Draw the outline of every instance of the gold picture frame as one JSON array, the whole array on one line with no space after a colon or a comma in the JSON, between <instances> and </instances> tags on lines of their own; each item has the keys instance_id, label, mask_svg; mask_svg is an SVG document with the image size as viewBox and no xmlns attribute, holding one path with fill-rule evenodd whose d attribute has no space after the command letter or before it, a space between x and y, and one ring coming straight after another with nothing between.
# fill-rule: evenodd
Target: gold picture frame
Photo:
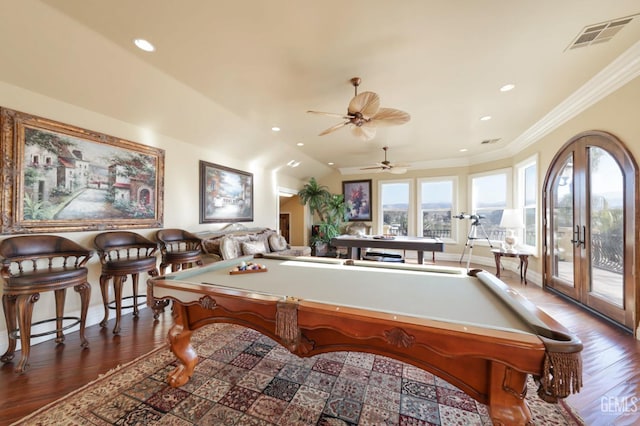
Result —
<instances>
[{"instance_id":1,"label":"gold picture frame","mask_svg":"<svg viewBox=\"0 0 640 426\"><path fill-rule=\"evenodd\" d=\"M11 234L125 229L132 228L154 228L163 226L164 168L164 150L143 145L111 136L6 108L0 108L0 152L2 156L0 204L2 211L0 230L2 234Z\"/></svg>"}]
</instances>

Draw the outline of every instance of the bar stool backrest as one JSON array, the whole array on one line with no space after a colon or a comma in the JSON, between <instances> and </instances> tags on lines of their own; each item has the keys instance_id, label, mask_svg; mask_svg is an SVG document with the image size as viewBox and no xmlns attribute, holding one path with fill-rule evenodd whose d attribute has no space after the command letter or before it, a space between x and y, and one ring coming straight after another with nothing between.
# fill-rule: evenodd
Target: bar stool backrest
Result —
<instances>
[{"instance_id":1,"label":"bar stool backrest","mask_svg":"<svg viewBox=\"0 0 640 426\"><path fill-rule=\"evenodd\" d=\"M0 257L2 264L2 276L7 278L17 274L23 274L56 269L75 269L82 268L92 256L94 252L66 238L52 235L30 235L11 237L0 241Z\"/></svg>"}]
</instances>

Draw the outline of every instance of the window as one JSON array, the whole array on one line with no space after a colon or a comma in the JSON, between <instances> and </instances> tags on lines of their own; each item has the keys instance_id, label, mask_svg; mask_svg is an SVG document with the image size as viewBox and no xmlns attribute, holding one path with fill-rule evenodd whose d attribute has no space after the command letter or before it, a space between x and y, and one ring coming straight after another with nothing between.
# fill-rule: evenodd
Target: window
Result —
<instances>
[{"instance_id":1,"label":"window","mask_svg":"<svg viewBox=\"0 0 640 426\"><path fill-rule=\"evenodd\" d=\"M386 181L380 183L380 201L383 227L382 232L386 234L405 236L409 235L410 213L410 181Z\"/></svg>"},{"instance_id":2,"label":"window","mask_svg":"<svg viewBox=\"0 0 640 426\"><path fill-rule=\"evenodd\" d=\"M503 211L510 204L511 184L509 177L511 173L510 168L496 171L470 176L471 184L471 202L472 214L477 214L480 218L476 237L480 242L487 238L493 241L500 241L504 240L505 230L499 227Z\"/></svg>"},{"instance_id":3,"label":"window","mask_svg":"<svg viewBox=\"0 0 640 426\"><path fill-rule=\"evenodd\" d=\"M522 210L523 214L523 222L525 226L524 232L524 236L519 239L523 245L532 250L537 250L538 233L537 216L538 191L537 160L535 156L516 165L517 179L516 207Z\"/></svg>"},{"instance_id":4,"label":"window","mask_svg":"<svg viewBox=\"0 0 640 426\"><path fill-rule=\"evenodd\" d=\"M452 228L452 215L456 214L456 206L457 178L453 177L441 177L437 178L423 179L419 180L418 219L418 235L426 237L437 237L443 239L455 239Z\"/></svg>"}]
</instances>

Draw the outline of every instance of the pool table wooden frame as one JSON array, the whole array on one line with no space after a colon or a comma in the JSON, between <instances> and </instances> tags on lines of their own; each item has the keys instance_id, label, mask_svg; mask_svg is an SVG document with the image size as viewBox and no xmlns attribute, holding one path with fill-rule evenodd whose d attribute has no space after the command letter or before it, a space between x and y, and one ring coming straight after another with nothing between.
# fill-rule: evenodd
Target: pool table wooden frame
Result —
<instances>
[{"instance_id":1,"label":"pool table wooden frame","mask_svg":"<svg viewBox=\"0 0 640 426\"><path fill-rule=\"evenodd\" d=\"M168 334L171 349L180 363L168 376L169 385L179 387L188 382L199 359L190 343L192 331L210 323L221 322L235 323L258 331L280 343L294 354L305 357L331 351L359 351L387 356L429 371L456 386L478 401L489 406L490 415L494 423L507 425L530 424L531 415L525 401L528 374L541 381L540 396L551 403L567 395L567 390L578 391L581 384L580 358L581 342L561 325L490 273L478 270L471 272L478 279L489 282L522 307L523 316L533 318L535 332L530 334L456 323L307 301L288 296L283 297L196 282L179 278L189 270L148 279L148 305L152 308L172 299L175 323ZM360 265L374 264L378 267L401 268L405 265L378 266L379 262L330 259L306 258L308 262L337 262ZM548 365L555 359L548 354L568 356L576 367L571 371L560 372L560 366ZM263 258L301 260L297 258L267 255ZM411 265L413 269L430 267L426 265Z\"/></svg>"}]
</instances>

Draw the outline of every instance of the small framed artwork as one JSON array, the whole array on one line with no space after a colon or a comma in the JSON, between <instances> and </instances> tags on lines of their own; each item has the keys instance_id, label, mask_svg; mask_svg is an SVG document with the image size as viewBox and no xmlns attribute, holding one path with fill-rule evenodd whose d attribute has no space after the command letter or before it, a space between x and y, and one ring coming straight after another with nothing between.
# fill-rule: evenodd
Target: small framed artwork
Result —
<instances>
[{"instance_id":1,"label":"small framed artwork","mask_svg":"<svg viewBox=\"0 0 640 426\"><path fill-rule=\"evenodd\" d=\"M343 181L343 193L346 206L348 221L371 221L372 219L371 180L360 180L356 181Z\"/></svg>"},{"instance_id":2,"label":"small framed artwork","mask_svg":"<svg viewBox=\"0 0 640 426\"><path fill-rule=\"evenodd\" d=\"M164 150L148 146L67 124L0 107L0 150L3 160L0 179L3 183L0 198L3 216L0 220L2 233L13 234L163 227Z\"/></svg>"},{"instance_id":3,"label":"small framed artwork","mask_svg":"<svg viewBox=\"0 0 640 426\"><path fill-rule=\"evenodd\" d=\"M253 222L253 174L200 160L200 223L239 222Z\"/></svg>"}]
</instances>

